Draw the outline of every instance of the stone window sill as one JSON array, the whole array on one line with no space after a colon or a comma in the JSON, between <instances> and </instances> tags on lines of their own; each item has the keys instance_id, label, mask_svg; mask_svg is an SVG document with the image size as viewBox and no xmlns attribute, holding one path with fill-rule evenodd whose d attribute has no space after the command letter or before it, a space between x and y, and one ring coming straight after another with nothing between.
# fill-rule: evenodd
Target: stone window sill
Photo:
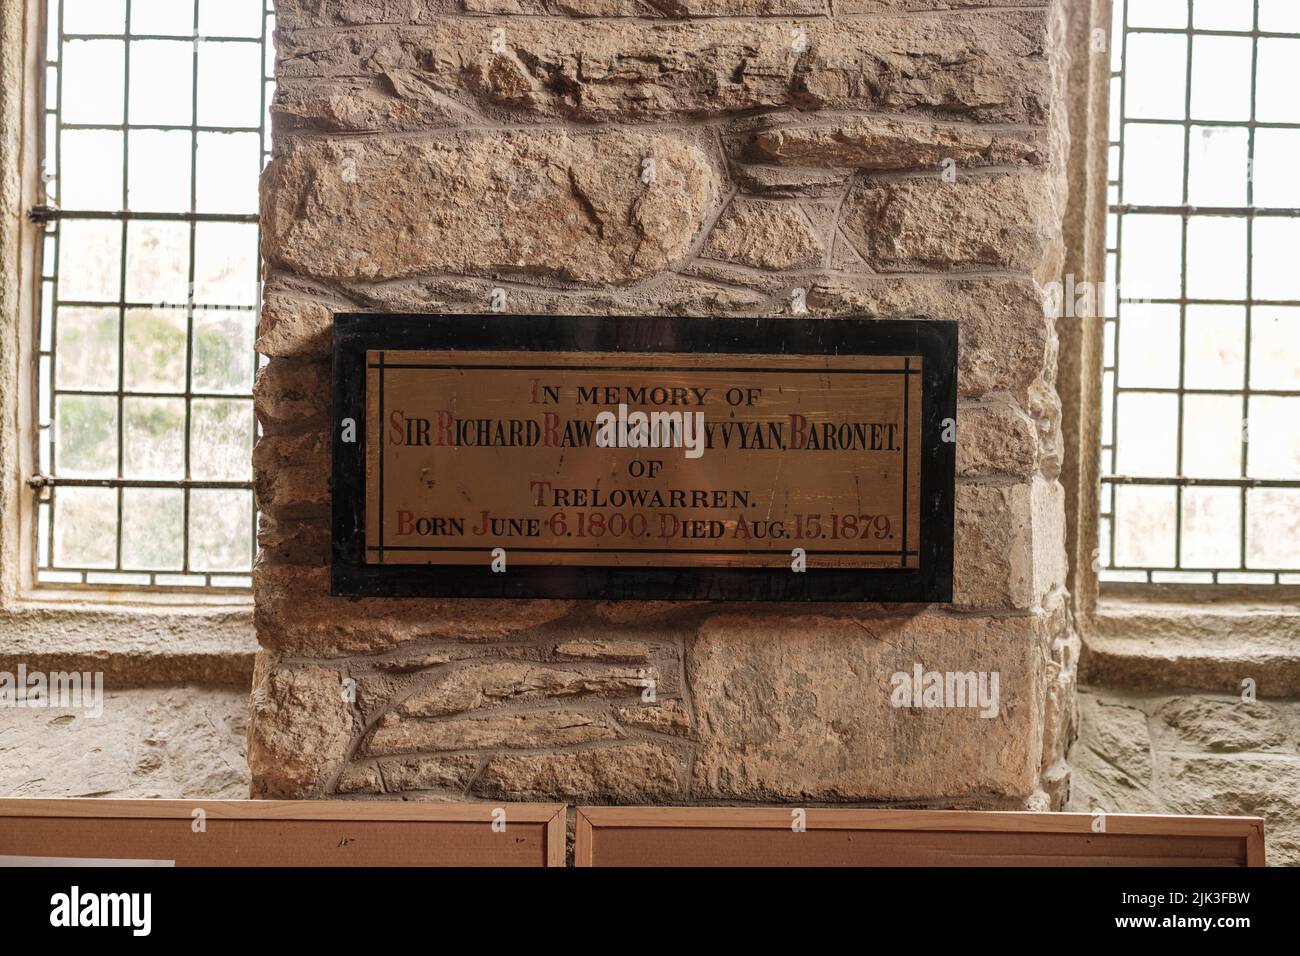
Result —
<instances>
[{"instance_id":1,"label":"stone window sill","mask_svg":"<svg viewBox=\"0 0 1300 956\"><path fill-rule=\"evenodd\" d=\"M1239 694L1247 677L1254 681L1257 696L1273 698L1300 697L1300 604L1290 600L1189 603L1150 599L1104 597L1084 636L1082 675L1085 684L1159 690L1189 690Z\"/></svg>"},{"instance_id":2,"label":"stone window sill","mask_svg":"<svg viewBox=\"0 0 1300 956\"><path fill-rule=\"evenodd\" d=\"M0 671L15 673L20 663L30 671L78 671L103 672L108 688L185 683L248 687L251 683L253 660L256 647L251 599L213 603L137 603L57 600L44 593L40 600L19 600L0 608Z\"/></svg>"}]
</instances>

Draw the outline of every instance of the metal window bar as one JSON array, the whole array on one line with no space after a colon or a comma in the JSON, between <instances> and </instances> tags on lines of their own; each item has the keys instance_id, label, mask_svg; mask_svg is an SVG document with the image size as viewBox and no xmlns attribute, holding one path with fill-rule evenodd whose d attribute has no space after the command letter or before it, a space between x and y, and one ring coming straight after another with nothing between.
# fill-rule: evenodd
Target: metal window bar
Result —
<instances>
[{"instance_id":1,"label":"metal window bar","mask_svg":"<svg viewBox=\"0 0 1300 956\"><path fill-rule=\"evenodd\" d=\"M1259 4L1253 4L1251 30L1196 28L1194 2L1187 0L1186 27L1129 26L1130 0L1115 0L1112 32L1111 125L1113 139L1109 141L1107 284L1115 293L1113 311L1107 310L1102 400L1110 421L1103 426L1101 496L1101 581L1155 584L1300 584L1300 546L1278 567L1275 562L1252 563L1248 547L1251 493L1258 490L1297 491L1295 508L1300 512L1300 479L1261 478L1249 474L1250 404L1252 397L1300 398L1300 341L1295 342L1296 388L1260 388L1251 386L1253 312L1260 307L1298 307L1300 297L1257 298L1253 295L1255 222L1272 217L1300 219L1300 209L1255 206L1256 133L1260 130L1300 130L1300 123L1267 121L1257 119L1259 40L1300 40L1300 34L1261 30ZM1140 298L1126 297L1120 283L1126 217L1150 214L1180 216L1180 288L1178 297ZM1185 37L1186 74L1182 118L1128 117L1126 71L1131 62L1130 37L1143 34ZM1245 224L1245 297L1224 299L1200 298L1188 296L1188 225L1193 217L1239 217ZM1127 131L1132 123L1182 127L1182 203L1178 205L1144 205L1125 202L1123 174ZM1239 388L1194 388L1187 385L1187 308L1200 305L1237 306L1243 310L1242 377ZM1128 305L1175 305L1178 310L1178 386L1121 385L1121 325ZM1250 39L1249 116L1245 119L1200 119L1193 115L1193 73L1196 65L1195 38L1204 36ZM1170 395L1178 398L1174 473L1142 476L1117 472L1121 430L1121 396L1125 394ZM1242 414L1238 475L1212 478L1188 476L1184 470L1186 397L1203 395L1241 398ZM1245 129L1246 133L1246 206L1198 207L1190 202L1192 127ZM1174 492L1173 561L1160 566L1140 566L1116 560L1121 514L1116 505L1119 488L1168 488ZM1184 492L1201 487L1237 490L1238 530L1235 552L1213 567L1184 560Z\"/></svg>"},{"instance_id":2,"label":"metal window bar","mask_svg":"<svg viewBox=\"0 0 1300 956\"><path fill-rule=\"evenodd\" d=\"M248 315L254 326L261 299L260 269L256 259L247 281L255 291L252 304L195 300L198 228L203 223L258 224L257 214L199 212L199 145L201 134L257 134L259 168L264 168L270 153L268 109L274 88L270 38L274 28L274 0L261 0L259 33L255 36L200 35L202 6L228 0L174 0L192 5L191 35L133 33L132 0L122 0L122 32L78 33L65 30L65 0L43 0L45 54L39 106L44 120L39 137L45 198L28 216L45 230L37 251L40 261L36 453L39 472L28 480L37 497L36 584L63 588L189 590L226 593L248 591L256 548L257 514L253 507L251 476L240 480L209 480L193 478L193 402L209 400L246 403L250 451L258 433L249 390L213 391L195 387L195 313ZM131 108L131 56L134 44L144 41L189 42L191 96L189 124L134 123ZM68 43L100 40L122 43L122 123L64 122L63 63ZM182 302L142 302L127 299L129 224L143 222L188 224L187 297ZM121 210L81 210L61 208L65 131L112 130L121 133L122 159ZM215 44L251 45L258 49L258 124L229 126L200 124L200 54ZM140 131L189 133L189 209L183 212L130 208L131 133ZM183 477L170 479L125 475L126 401L137 399L166 399L184 402ZM116 399L116 467L113 475L86 477L61 472L56 437L59 399L78 396ZM58 325L61 311L79 308L113 309L117 317L115 388L62 387L59 383ZM59 297L63 222L121 222L116 298L102 301ZM126 380L128 312L145 309L162 314L183 313L185 322L184 386L173 391L129 387ZM179 562L123 562L123 504L128 490L176 490L181 498ZM64 560L58 543L59 491L90 488L113 491L116 505L111 562ZM226 542L244 555L225 562L204 561L192 548L192 532L202 536L204 529L193 525L191 506L193 491L238 492L246 496L251 520L240 541ZM250 349L248 382L262 360Z\"/></svg>"}]
</instances>

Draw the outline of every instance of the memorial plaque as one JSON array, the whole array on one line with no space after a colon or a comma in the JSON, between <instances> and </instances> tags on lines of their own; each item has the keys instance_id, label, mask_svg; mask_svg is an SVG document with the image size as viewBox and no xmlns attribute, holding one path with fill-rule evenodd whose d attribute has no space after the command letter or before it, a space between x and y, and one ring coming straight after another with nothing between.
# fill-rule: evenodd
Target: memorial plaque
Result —
<instances>
[{"instance_id":1,"label":"memorial plaque","mask_svg":"<svg viewBox=\"0 0 1300 956\"><path fill-rule=\"evenodd\" d=\"M503 316L422 316L355 314L336 316L334 347L333 592L348 595L784 600L943 601L951 600L956 323L858 320Z\"/></svg>"}]
</instances>

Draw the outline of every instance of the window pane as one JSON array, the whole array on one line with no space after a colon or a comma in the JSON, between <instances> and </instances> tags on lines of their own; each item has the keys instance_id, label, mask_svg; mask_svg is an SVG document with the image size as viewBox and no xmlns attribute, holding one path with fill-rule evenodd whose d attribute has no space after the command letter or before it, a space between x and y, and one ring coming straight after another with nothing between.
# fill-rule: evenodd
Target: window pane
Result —
<instances>
[{"instance_id":1,"label":"window pane","mask_svg":"<svg viewBox=\"0 0 1300 956\"><path fill-rule=\"evenodd\" d=\"M191 476L197 480L217 480L246 481L251 478L251 458L254 436L251 400L197 399L192 402L191 449Z\"/></svg>"},{"instance_id":2,"label":"window pane","mask_svg":"<svg viewBox=\"0 0 1300 956\"><path fill-rule=\"evenodd\" d=\"M1250 120L1250 102L1252 41L1247 38L1212 36L1196 36L1193 41L1191 116L1195 119Z\"/></svg>"},{"instance_id":3,"label":"window pane","mask_svg":"<svg viewBox=\"0 0 1300 956\"><path fill-rule=\"evenodd\" d=\"M1194 389L1241 389L1244 385L1245 353L1245 308L1237 306L1188 305L1186 312L1186 347L1185 386Z\"/></svg>"},{"instance_id":4,"label":"window pane","mask_svg":"<svg viewBox=\"0 0 1300 956\"><path fill-rule=\"evenodd\" d=\"M262 0L201 0L199 28L202 36L247 37L260 37L262 30Z\"/></svg>"},{"instance_id":5,"label":"window pane","mask_svg":"<svg viewBox=\"0 0 1300 956\"><path fill-rule=\"evenodd\" d=\"M1241 444L1245 424L1243 401L1240 396L1220 396L1188 395L1184 397L1183 442L1183 465L1181 474L1188 477L1229 478L1240 476Z\"/></svg>"},{"instance_id":6,"label":"window pane","mask_svg":"<svg viewBox=\"0 0 1300 956\"><path fill-rule=\"evenodd\" d=\"M118 309L66 308L60 310L56 340L56 352L58 359L56 370L57 387L64 389L116 389L118 379Z\"/></svg>"},{"instance_id":7,"label":"window pane","mask_svg":"<svg viewBox=\"0 0 1300 956\"><path fill-rule=\"evenodd\" d=\"M1255 478L1292 480L1300 476L1300 398L1256 396L1250 402L1248 475Z\"/></svg>"},{"instance_id":8,"label":"window pane","mask_svg":"<svg viewBox=\"0 0 1300 956\"><path fill-rule=\"evenodd\" d=\"M1171 567L1175 557L1174 534L1176 507L1176 495L1174 487L1144 486L1121 486L1116 489L1116 516L1115 549L1117 565L1124 567Z\"/></svg>"},{"instance_id":9,"label":"window pane","mask_svg":"<svg viewBox=\"0 0 1300 956\"><path fill-rule=\"evenodd\" d=\"M209 222L197 224L196 231L195 271L195 299L201 305L252 305L256 304L259 261L258 254L258 232L256 226L234 223Z\"/></svg>"},{"instance_id":10,"label":"window pane","mask_svg":"<svg viewBox=\"0 0 1300 956\"><path fill-rule=\"evenodd\" d=\"M1247 492L1247 566L1254 568L1294 568L1300 565L1300 489L1252 489Z\"/></svg>"},{"instance_id":11,"label":"window pane","mask_svg":"<svg viewBox=\"0 0 1300 956\"><path fill-rule=\"evenodd\" d=\"M1300 129L1257 129L1256 134L1253 173L1254 200L1256 205L1263 207L1300 208L1300 177L1297 173L1297 161L1300 157Z\"/></svg>"},{"instance_id":12,"label":"window pane","mask_svg":"<svg viewBox=\"0 0 1300 956\"><path fill-rule=\"evenodd\" d=\"M61 70L61 120L66 123L117 125L123 121L125 43L117 40L75 40L64 43Z\"/></svg>"},{"instance_id":13,"label":"window pane","mask_svg":"<svg viewBox=\"0 0 1300 956\"><path fill-rule=\"evenodd\" d=\"M190 227L184 223L148 221L136 221L128 224L127 274L126 297L128 301L143 303L184 303L187 299Z\"/></svg>"},{"instance_id":14,"label":"window pane","mask_svg":"<svg viewBox=\"0 0 1300 956\"><path fill-rule=\"evenodd\" d=\"M1178 398L1174 395L1142 393L1126 393L1120 395L1118 405L1118 445L1116 467L1119 474L1134 476L1160 476L1174 474L1177 460L1177 432Z\"/></svg>"},{"instance_id":15,"label":"window pane","mask_svg":"<svg viewBox=\"0 0 1300 956\"><path fill-rule=\"evenodd\" d=\"M107 302L118 301L120 292L122 225L118 222L68 219L59 223L59 265L58 293L61 300Z\"/></svg>"},{"instance_id":16,"label":"window pane","mask_svg":"<svg viewBox=\"0 0 1300 956\"><path fill-rule=\"evenodd\" d=\"M1262 31L1275 32L1300 33L1300 5L1293 0L1258 0L1259 16L1259 26Z\"/></svg>"},{"instance_id":17,"label":"window pane","mask_svg":"<svg viewBox=\"0 0 1300 956\"><path fill-rule=\"evenodd\" d=\"M250 491L195 489L191 494L189 527L190 543L190 562L192 570L234 572L251 570L250 542L250 530L252 526L252 495Z\"/></svg>"},{"instance_id":18,"label":"window pane","mask_svg":"<svg viewBox=\"0 0 1300 956\"><path fill-rule=\"evenodd\" d=\"M126 318L125 384L128 391L174 392L184 393L186 381L186 320L184 310L128 310Z\"/></svg>"},{"instance_id":19,"label":"window pane","mask_svg":"<svg viewBox=\"0 0 1300 956\"><path fill-rule=\"evenodd\" d=\"M258 179L261 169L261 143L258 133L199 133L197 139L197 208L199 212L214 213L250 214L258 212Z\"/></svg>"},{"instance_id":20,"label":"window pane","mask_svg":"<svg viewBox=\"0 0 1300 956\"><path fill-rule=\"evenodd\" d=\"M97 130L66 130L63 134L64 153L60 173L60 202L63 209L81 211L117 211L123 208L123 134L117 131Z\"/></svg>"},{"instance_id":21,"label":"window pane","mask_svg":"<svg viewBox=\"0 0 1300 956\"><path fill-rule=\"evenodd\" d=\"M1255 220L1252 246L1253 296L1258 299L1285 300L1300 300L1300 273L1296 266L1297 258L1296 253L1300 246L1300 219L1262 217Z\"/></svg>"},{"instance_id":22,"label":"window pane","mask_svg":"<svg viewBox=\"0 0 1300 956\"><path fill-rule=\"evenodd\" d=\"M1195 0L1193 11L1193 26L1198 29L1234 31L1251 31L1254 21L1254 0Z\"/></svg>"},{"instance_id":23,"label":"window pane","mask_svg":"<svg viewBox=\"0 0 1300 956\"><path fill-rule=\"evenodd\" d=\"M1297 86L1297 71L1300 66L1300 39L1261 38L1258 43L1256 119L1265 122L1300 122L1300 101L1295 94Z\"/></svg>"},{"instance_id":24,"label":"window pane","mask_svg":"<svg viewBox=\"0 0 1300 956\"><path fill-rule=\"evenodd\" d=\"M130 157L128 202L132 210L142 212L189 212L192 206L190 178L191 168L192 134L186 131L133 130L129 133Z\"/></svg>"},{"instance_id":25,"label":"window pane","mask_svg":"<svg viewBox=\"0 0 1300 956\"><path fill-rule=\"evenodd\" d=\"M184 522L183 493L179 490L139 488L126 488L123 493L122 542L122 568L136 570L164 570L183 566L183 526Z\"/></svg>"},{"instance_id":26,"label":"window pane","mask_svg":"<svg viewBox=\"0 0 1300 956\"><path fill-rule=\"evenodd\" d=\"M194 390L198 392L239 393L248 394L251 390L255 368L254 351L255 313L226 310L196 313L194 321Z\"/></svg>"},{"instance_id":27,"label":"window pane","mask_svg":"<svg viewBox=\"0 0 1300 956\"><path fill-rule=\"evenodd\" d=\"M65 32L72 34L122 34L125 26L125 0L63 0L63 25Z\"/></svg>"},{"instance_id":28,"label":"window pane","mask_svg":"<svg viewBox=\"0 0 1300 956\"><path fill-rule=\"evenodd\" d=\"M1183 129L1175 125L1130 123L1125 125L1125 145L1122 183L1124 202L1147 205L1175 205L1182 202L1182 183L1184 144Z\"/></svg>"},{"instance_id":29,"label":"window pane","mask_svg":"<svg viewBox=\"0 0 1300 956\"><path fill-rule=\"evenodd\" d=\"M1122 84L1119 78L1113 78L1110 87L1110 101L1113 107L1108 120L1108 135L1110 140L1115 141L1119 139L1121 134L1121 112L1119 108L1122 97ZM1113 160L1118 152L1118 148L1112 147L1110 169L1114 170L1119 165Z\"/></svg>"},{"instance_id":30,"label":"window pane","mask_svg":"<svg viewBox=\"0 0 1300 956\"><path fill-rule=\"evenodd\" d=\"M64 567L105 568L116 566L116 550L117 493L114 489L64 487L57 489L54 496L54 520L55 530L54 565Z\"/></svg>"},{"instance_id":31,"label":"window pane","mask_svg":"<svg viewBox=\"0 0 1300 956\"><path fill-rule=\"evenodd\" d=\"M1246 297L1246 235L1247 223L1244 218L1193 216L1187 222L1187 295L1192 298L1236 300Z\"/></svg>"},{"instance_id":32,"label":"window pane","mask_svg":"<svg viewBox=\"0 0 1300 956\"><path fill-rule=\"evenodd\" d=\"M1124 297L1146 298L1172 298L1181 295L1181 264L1182 218L1170 215L1126 215L1122 217L1123 245L1120 284Z\"/></svg>"},{"instance_id":33,"label":"window pane","mask_svg":"<svg viewBox=\"0 0 1300 956\"><path fill-rule=\"evenodd\" d=\"M1182 553L1181 566L1185 568L1220 568L1237 566L1239 559L1241 500L1242 491L1234 488L1204 488L1191 487L1184 489L1182 507Z\"/></svg>"},{"instance_id":34,"label":"window pane","mask_svg":"<svg viewBox=\"0 0 1300 956\"><path fill-rule=\"evenodd\" d=\"M200 45L198 56L199 82L198 125L225 127L257 127L260 121L261 107L261 50L258 44L246 42L206 43Z\"/></svg>"},{"instance_id":35,"label":"window pane","mask_svg":"<svg viewBox=\"0 0 1300 956\"><path fill-rule=\"evenodd\" d=\"M1130 27L1182 28L1187 26L1187 0L1127 0L1127 22ZM1119 9L1121 5L1117 4L1115 8Z\"/></svg>"},{"instance_id":36,"label":"window pane","mask_svg":"<svg viewBox=\"0 0 1300 956\"><path fill-rule=\"evenodd\" d=\"M137 479L172 479L184 477L184 449L185 403L183 399L126 398L122 401L125 420L123 457L123 477Z\"/></svg>"},{"instance_id":37,"label":"window pane","mask_svg":"<svg viewBox=\"0 0 1300 956\"><path fill-rule=\"evenodd\" d=\"M1297 344L1300 340L1300 307L1256 307L1252 319L1251 362L1250 383L1252 388L1296 390L1300 385L1300 356Z\"/></svg>"},{"instance_id":38,"label":"window pane","mask_svg":"<svg viewBox=\"0 0 1300 956\"><path fill-rule=\"evenodd\" d=\"M117 468L117 400L111 397L64 395L57 398L55 435L56 457L60 474L72 478L97 478L115 476Z\"/></svg>"},{"instance_id":39,"label":"window pane","mask_svg":"<svg viewBox=\"0 0 1300 956\"><path fill-rule=\"evenodd\" d=\"M1189 164L1188 201L1191 205L1206 206L1245 206L1248 175L1248 129L1239 127L1192 126L1188 140ZM1181 203L1181 196L1175 203Z\"/></svg>"},{"instance_id":40,"label":"window pane","mask_svg":"<svg viewBox=\"0 0 1300 956\"><path fill-rule=\"evenodd\" d=\"M1182 119L1185 115L1186 64L1187 42L1184 36L1156 34L1130 34L1128 38L1128 57L1124 85L1124 108L1126 118L1143 119Z\"/></svg>"},{"instance_id":41,"label":"window pane","mask_svg":"<svg viewBox=\"0 0 1300 956\"><path fill-rule=\"evenodd\" d=\"M130 71L131 90L130 99L130 121L134 124L163 125L190 125L193 114L192 88L193 70L193 44L188 41L132 41Z\"/></svg>"},{"instance_id":42,"label":"window pane","mask_svg":"<svg viewBox=\"0 0 1300 956\"><path fill-rule=\"evenodd\" d=\"M133 34L192 36L194 28L193 4L184 0L131 0L131 29Z\"/></svg>"},{"instance_id":43,"label":"window pane","mask_svg":"<svg viewBox=\"0 0 1300 956\"><path fill-rule=\"evenodd\" d=\"M1124 387L1176 387L1179 381L1178 350L1169 348L1169 342L1178 340L1180 324L1179 307L1174 305L1132 303L1125 306L1119 326L1119 349L1123 359L1119 368L1120 385Z\"/></svg>"}]
</instances>

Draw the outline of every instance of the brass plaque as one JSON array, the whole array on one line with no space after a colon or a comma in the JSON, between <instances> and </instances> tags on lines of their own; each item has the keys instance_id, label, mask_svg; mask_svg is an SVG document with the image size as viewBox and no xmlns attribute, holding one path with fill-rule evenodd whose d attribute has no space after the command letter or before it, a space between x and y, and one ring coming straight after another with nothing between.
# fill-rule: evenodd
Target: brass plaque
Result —
<instances>
[{"instance_id":1,"label":"brass plaque","mask_svg":"<svg viewBox=\"0 0 1300 956\"><path fill-rule=\"evenodd\" d=\"M346 316L336 340L335 399L354 425L353 441L335 440L335 590L342 593L627 597L733 597L842 600L944 600L943 574L934 587L935 540L945 541L950 578L952 454L944 449L936 412L954 403L951 395L930 394L953 379L954 349L942 355L946 335L895 335L887 348L851 348L853 335L905 326L947 334L949 324L777 320ZM826 334L829 347L810 350L771 336L810 326ZM499 344L510 326L519 327L516 348ZM340 489L351 499L345 522L339 523ZM554 327L543 349L534 343L543 324Z\"/></svg>"}]
</instances>

